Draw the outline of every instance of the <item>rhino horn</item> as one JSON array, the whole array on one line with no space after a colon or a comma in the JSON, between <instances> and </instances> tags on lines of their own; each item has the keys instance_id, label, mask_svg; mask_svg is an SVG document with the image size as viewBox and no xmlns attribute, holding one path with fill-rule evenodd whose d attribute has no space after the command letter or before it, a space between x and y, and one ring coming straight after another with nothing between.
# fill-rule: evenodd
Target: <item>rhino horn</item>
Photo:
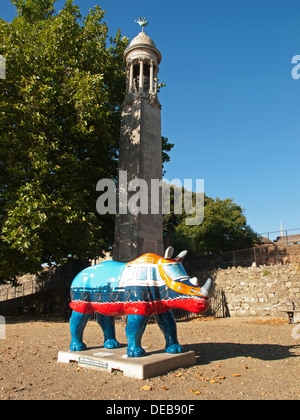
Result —
<instances>
[{"instance_id":1,"label":"rhino horn","mask_svg":"<svg viewBox=\"0 0 300 420\"><path fill-rule=\"evenodd\" d=\"M213 284L213 280L210 278L208 278L208 279L204 285L205 286L202 286L200 290L202 295L207 297L209 294L211 290Z\"/></svg>"},{"instance_id":2,"label":"rhino horn","mask_svg":"<svg viewBox=\"0 0 300 420\"><path fill-rule=\"evenodd\" d=\"M182 251L175 259L180 261L184 261L183 260L187 254L188 251L186 250Z\"/></svg>"},{"instance_id":3,"label":"rhino horn","mask_svg":"<svg viewBox=\"0 0 300 420\"><path fill-rule=\"evenodd\" d=\"M171 245L170 247L166 249L164 257L164 259L171 259L174 253L174 249Z\"/></svg>"}]
</instances>

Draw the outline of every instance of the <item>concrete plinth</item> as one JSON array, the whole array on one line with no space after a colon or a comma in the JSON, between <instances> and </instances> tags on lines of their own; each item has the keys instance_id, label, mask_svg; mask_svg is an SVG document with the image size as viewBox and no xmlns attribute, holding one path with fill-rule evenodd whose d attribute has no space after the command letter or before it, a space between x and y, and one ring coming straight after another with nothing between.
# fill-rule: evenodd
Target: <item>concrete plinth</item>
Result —
<instances>
[{"instance_id":1,"label":"concrete plinth","mask_svg":"<svg viewBox=\"0 0 300 420\"><path fill-rule=\"evenodd\" d=\"M193 351L177 354L169 354L164 352L164 350L154 349L149 349L146 356L138 358L128 358L126 352L128 347L122 346L121 348L109 350L102 347L96 348L91 348L80 352L60 351L58 355L58 362L64 363L77 362L79 366L104 372L111 373L117 370L123 372L124 376L131 377L137 379L145 379L159 375L178 368L191 366L196 363L195 354Z\"/></svg>"}]
</instances>

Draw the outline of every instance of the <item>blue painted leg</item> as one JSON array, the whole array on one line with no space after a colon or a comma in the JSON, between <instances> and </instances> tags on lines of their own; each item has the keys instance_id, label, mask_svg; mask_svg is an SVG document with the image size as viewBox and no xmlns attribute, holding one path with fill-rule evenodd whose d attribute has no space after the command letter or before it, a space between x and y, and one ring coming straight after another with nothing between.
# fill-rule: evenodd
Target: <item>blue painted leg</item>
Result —
<instances>
[{"instance_id":1,"label":"blue painted leg","mask_svg":"<svg viewBox=\"0 0 300 420\"><path fill-rule=\"evenodd\" d=\"M128 315L128 320L126 328L126 333L128 345L127 352L128 357L141 357L145 355L145 350L141 346L141 340L147 324L148 316L138 315Z\"/></svg>"},{"instance_id":2,"label":"blue painted leg","mask_svg":"<svg viewBox=\"0 0 300 420\"><path fill-rule=\"evenodd\" d=\"M119 343L116 341L115 332L115 318L113 317L106 316L99 313L98 314L97 312L96 317L98 323L101 327L103 331L104 335L104 347L108 349L112 349L117 348L119 347Z\"/></svg>"},{"instance_id":3,"label":"blue painted leg","mask_svg":"<svg viewBox=\"0 0 300 420\"><path fill-rule=\"evenodd\" d=\"M156 320L160 328L164 335L166 342L166 353L179 353L183 352L182 347L178 344L177 333L176 322L174 317L172 311L167 312L155 315Z\"/></svg>"},{"instance_id":4,"label":"blue painted leg","mask_svg":"<svg viewBox=\"0 0 300 420\"><path fill-rule=\"evenodd\" d=\"M88 319L90 318L91 314L83 314L73 311L70 319L71 339L70 350L73 351L81 351L86 349L86 345L83 342L83 332L87 323Z\"/></svg>"}]
</instances>

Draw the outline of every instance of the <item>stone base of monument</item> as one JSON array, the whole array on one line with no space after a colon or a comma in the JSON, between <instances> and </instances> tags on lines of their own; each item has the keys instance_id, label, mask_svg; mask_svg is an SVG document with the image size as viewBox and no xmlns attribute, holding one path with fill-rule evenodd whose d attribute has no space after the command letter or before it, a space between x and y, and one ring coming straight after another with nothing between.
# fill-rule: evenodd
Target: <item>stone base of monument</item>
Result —
<instances>
[{"instance_id":1,"label":"stone base of monument","mask_svg":"<svg viewBox=\"0 0 300 420\"><path fill-rule=\"evenodd\" d=\"M121 348L109 350L102 347L96 348L88 348L87 350L79 352L64 351L60 351L58 355L58 362L63 363L78 362L78 366L96 370L103 372L112 373L115 371L122 371L124 376L139 379L145 379L169 372L178 368L191 366L196 363L195 354L192 350L178 354L169 354L161 350L150 348L145 348L147 355L139 358L129 358L126 353L127 347L122 345Z\"/></svg>"}]
</instances>

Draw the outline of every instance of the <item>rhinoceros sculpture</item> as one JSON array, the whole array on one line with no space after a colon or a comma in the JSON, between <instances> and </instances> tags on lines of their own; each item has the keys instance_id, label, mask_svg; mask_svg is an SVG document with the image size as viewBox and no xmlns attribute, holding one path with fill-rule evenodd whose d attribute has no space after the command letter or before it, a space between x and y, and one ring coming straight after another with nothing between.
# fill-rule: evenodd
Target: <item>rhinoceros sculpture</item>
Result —
<instances>
[{"instance_id":1,"label":"rhinoceros sculpture","mask_svg":"<svg viewBox=\"0 0 300 420\"><path fill-rule=\"evenodd\" d=\"M80 351L85 350L86 346L83 342L83 332L88 320L92 314L96 312L96 318L103 330L104 336L104 347L111 349L119 347L119 343L116 341L114 320L115 316L127 315L126 333L128 344L127 353L128 357L140 357L145 355L145 351L141 346L141 341L149 316L154 313L157 322L164 335L166 342L166 353L179 353L183 351L178 342L175 320L171 308L181 308L197 314L203 313L210 307L208 297L213 280L208 279L205 285L200 289L197 278L190 278L185 271L182 261L188 251L184 251L172 260L174 249L170 246L166 252L164 258L154 254L148 253L128 263L123 263L112 261L106 261L94 266L85 269L77 275L71 286L71 301L70 306L73 311L70 321L71 337L70 351Z\"/></svg>"}]
</instances>

